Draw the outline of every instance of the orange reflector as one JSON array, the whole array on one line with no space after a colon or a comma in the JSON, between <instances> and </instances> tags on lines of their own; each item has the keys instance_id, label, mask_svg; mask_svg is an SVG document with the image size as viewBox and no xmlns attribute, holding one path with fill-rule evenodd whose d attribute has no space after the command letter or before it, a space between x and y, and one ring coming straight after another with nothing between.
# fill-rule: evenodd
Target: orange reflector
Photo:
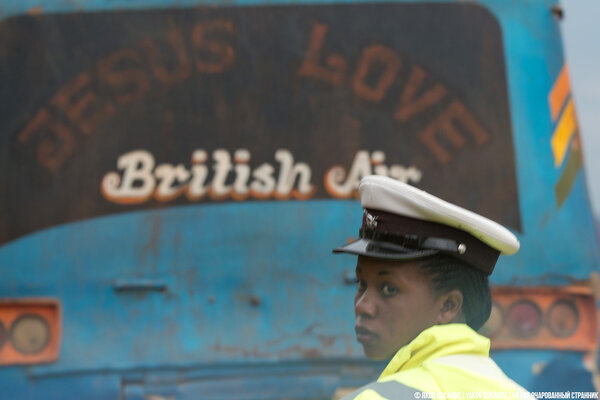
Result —
<instances>
[{"instance_id":1,"label":"orange reflector","mask_svg":"<svg viewBox=\"0 0 600 400\"><path fill-rule=\"evenodd\" d=\"M45 363L54 361L58 358L61 338L61 314L60 303L53 299L15 299L13 300L0 300L0 365L27 364Z\"/></svg>"},{"instance_id":2,"label":"orange reflector","mask_svg":"<svg viewBox=\"0 0 600 400\"><path fill-rule=\"evenodd\" d=\"M565 350L588 351L597 349L598 332L595 300L588 286L548 287L517 287L503 286L492 288L492 295L493 303L491 316L479 332L491 338L492 349L531 348L547 348Z\"/></svg>"}]
</instances>

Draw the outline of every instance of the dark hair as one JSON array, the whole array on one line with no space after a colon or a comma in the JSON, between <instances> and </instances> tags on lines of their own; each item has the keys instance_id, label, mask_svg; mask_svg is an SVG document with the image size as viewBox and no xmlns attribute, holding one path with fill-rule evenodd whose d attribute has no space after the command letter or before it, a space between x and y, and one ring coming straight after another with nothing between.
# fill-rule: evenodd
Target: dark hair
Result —
<instances>
[{"instance_id":1,"label":"dark hair","mask_svg":"<svg viewBox=\"0 0 600 400\"><path fill-rule=\"evenodd\" d=\"M491 311L491 296L488 275L451 256L442 254L438 254L424 259L421 265L422 270L431 278L433 292L437 295L442 295L454 289L461 291L463 298L462 311L467 323L472 329L477 330L486 322L490 315Z\"/></svg>"}]
</instances>

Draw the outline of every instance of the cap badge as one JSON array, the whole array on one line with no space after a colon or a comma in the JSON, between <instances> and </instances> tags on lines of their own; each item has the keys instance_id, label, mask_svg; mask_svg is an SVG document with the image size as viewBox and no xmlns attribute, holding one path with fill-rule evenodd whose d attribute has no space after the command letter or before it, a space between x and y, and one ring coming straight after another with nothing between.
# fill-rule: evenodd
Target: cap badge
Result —
<instances>
[{"instance_id":1,"label":"cap badge","mask_svg":"<svg viewBox=\"0 0 600 400\"><path fill-rule=\"evenodd\" d=\"M378 223L377 222L378 216L374 216L366 211L365 212L365 223L367 228L372 229L376 228Z\"/></svg>"}]
</instances>

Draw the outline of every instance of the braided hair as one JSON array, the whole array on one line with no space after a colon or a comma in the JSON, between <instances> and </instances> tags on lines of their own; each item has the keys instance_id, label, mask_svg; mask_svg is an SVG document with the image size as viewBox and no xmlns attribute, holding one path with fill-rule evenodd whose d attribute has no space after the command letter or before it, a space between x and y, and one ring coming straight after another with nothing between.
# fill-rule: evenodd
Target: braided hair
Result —
<instances>
[{"instance_id":1,"label":"braided hair","mask_svg":"<svg viewBox=\"0 0 600 400\"><path fill-rule=\"evenodd\" d=\"M423 272L430 277L434 293L439 296L456 289L462 293L463 297L462 311L467 323L472 329L477 330L486 322L490 315L491 311L491 296L488 275L451 256L443 254L438 254L433 256L425 258L421 265Z\"/></svg>"}]
</instances>

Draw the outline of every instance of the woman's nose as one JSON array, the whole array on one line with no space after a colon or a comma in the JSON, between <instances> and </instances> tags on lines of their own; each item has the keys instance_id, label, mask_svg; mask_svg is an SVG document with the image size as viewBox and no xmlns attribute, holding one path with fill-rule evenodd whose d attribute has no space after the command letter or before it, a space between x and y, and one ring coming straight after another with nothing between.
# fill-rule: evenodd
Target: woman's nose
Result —
<instances>
[{"instance_id":1,"label":"woman's nose","mask_svg":"<svg viewBox=\"0 0 600 400\"><path fill-rule=\"evenodd\" d=\"M363 317L372 318L376 316L376 304L375 299L373 299L373 292L367 289L367 290L357 295L355 302L354 308L355 314L358 318L359 316Z\"/></svg>"}]
</instances>

